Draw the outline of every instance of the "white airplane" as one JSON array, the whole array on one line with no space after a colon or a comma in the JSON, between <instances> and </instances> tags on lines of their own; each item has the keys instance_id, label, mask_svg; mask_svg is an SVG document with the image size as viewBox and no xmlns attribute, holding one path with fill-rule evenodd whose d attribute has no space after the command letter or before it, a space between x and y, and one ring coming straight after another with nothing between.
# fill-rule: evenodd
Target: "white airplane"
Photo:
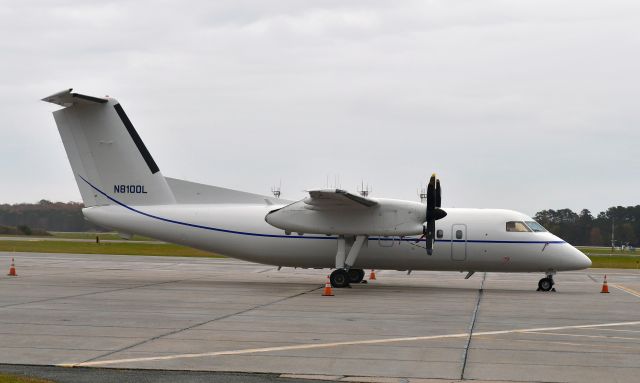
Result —
<instances>
[{"instance_id":1,"label":"white airplane","mask_svg":"<svg viewBox=\"0 0 640 383\"><path fill-rule=\"evenodd\" d=\"M299 201L288 201L271 197L164 177L118 101L108 97L103 98L74 93L69 89L42 99L64 107L53 113L85 206L83 213L88 220L98 225L116 230L125 238L138 234L249 261L278 266L309 268L335 268L330 277L333 287L345 287L363 280L365 269L467 271L466 279L476 272L538 272L546 274L538 283L538 290L553 290L555 272L588 268L592 263L582 252L546 230L529 216L511 210L441 208L441 183L432 176L428 186L427 203L379 198L367 198L338 189L309 190L307 198Z\"/></svg>"}]
</instances>

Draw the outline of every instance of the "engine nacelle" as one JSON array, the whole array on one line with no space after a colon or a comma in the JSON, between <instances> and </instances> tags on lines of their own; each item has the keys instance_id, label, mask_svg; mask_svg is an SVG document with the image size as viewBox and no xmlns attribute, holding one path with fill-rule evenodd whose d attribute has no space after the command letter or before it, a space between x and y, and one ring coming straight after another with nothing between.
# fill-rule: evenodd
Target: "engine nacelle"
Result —
<instances>
[{"instance_id":1,"label":"engine nacelle","mask_svg":"<svg viewBox=\"0 0 640 383\"><path fill-rule=\"evenodd\" d=\"M417 202L382 199L374 199L378 204L371 207L353 207L327 208L310 205L303 200L273 211L267 214L265 218L266 222L287 232L335 235L367 235L390 236L402 236L419 235L423 233L423 223L425 219L425 205Z\"/></svg>"}]
</instances>

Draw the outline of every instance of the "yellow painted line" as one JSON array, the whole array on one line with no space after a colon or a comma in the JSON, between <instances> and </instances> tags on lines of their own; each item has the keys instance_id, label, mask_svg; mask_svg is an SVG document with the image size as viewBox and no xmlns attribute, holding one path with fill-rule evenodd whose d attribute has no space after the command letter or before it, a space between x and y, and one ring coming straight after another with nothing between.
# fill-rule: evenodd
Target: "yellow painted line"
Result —
<instances>
[{"instance_id":1,"label":"yellow painted line","mask_svg":"<svg viewBox=\"0 0 640 383\"><path fill-rule=\"evenodd\" d=\"M83 367L142 362L208 357L239 355L292 350L313 349L327 348L344 346L380 344L413 341L417 341L441 339L464 338L469 337L469 332L461 333L427 336L392 338L326 343L304 344L284 346L259 348L187 354L181 354L160 356L109 360L71 363L57 365L65 367ZM475 332L473 336L498 335L516 333L525 333L539 331L551 331L572 329L639 325L640 321L634 321L632 322L620 322L599 324L566 326L522 329L491 331L485 332Z\"/></svg>"},{"instance_id":2,"label":"yellow painted line","mask_svg":"<svg viewBox=\"0 0 640 383\"><path fill-rule=\"evenodd\" d=\"M640 298L640 292L635 290L628 287L623 286L618 284L609 284L613 287L632 295L636 297Z\"/></svg>"}]
</instances>

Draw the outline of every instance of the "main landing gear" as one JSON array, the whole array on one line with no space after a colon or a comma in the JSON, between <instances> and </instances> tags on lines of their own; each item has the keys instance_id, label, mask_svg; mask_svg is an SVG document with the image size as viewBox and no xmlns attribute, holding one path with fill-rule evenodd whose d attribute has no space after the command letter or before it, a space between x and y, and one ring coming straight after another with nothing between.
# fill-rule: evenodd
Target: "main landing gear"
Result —
<instances>
[{"instance_id":1,"label":"main landing gear","mask_svg":"<svg viewBox=\"0 0 640 383\"><path fill-rule=\"evenodd\" d=\"M355 262L364 244L367 239L367 235L358 235L354 237L346 237L341 234L338 238L336 261L336 269L331 273L330 278L331 285L336 288L349 287L350 283L359 283L363 280L365 275L364 270L351 268Z\"/></svg>"},{"instance_id":2,"label":"main landing gear","mask_svg":"<svg viewBox=\"0 0 640 383\"><path fill-rule=\"evenodd\" d=\"M352 283L356 284L362 282L364 278L365 274L365 273L363 269L353 269L353 268L348 270L349 278L350 283Z\"/></svg>"},{"instance_id":3,"label":"main landing gear","mask_svg":"<svg viewBox=\"0 0 640 383\"><path fill-rule=\"evenodd\" d=\"M546 277L541 279L538 283L538 287L537 291L542 291L546 292L551 291L555 292L556 291L554 287L553 287L555 283L553 279L553 274L554 276L555 272L550 272L549 274L548 272Z\"/></svg>"},{"instance_id":4,"label":"main landing gear","mask_svg":"<svg viewBox=\"0 0 640 383\"><path fill-rule=\"evenodd\" d=\"M332 272L330 276L330 280L332 287L337 288L349 287L350 284L356 284L362 282L364 278L365 274L364 269L354 269L352 268L348 270L342 269L337 269Z\"/></svg>"}]
</instances>

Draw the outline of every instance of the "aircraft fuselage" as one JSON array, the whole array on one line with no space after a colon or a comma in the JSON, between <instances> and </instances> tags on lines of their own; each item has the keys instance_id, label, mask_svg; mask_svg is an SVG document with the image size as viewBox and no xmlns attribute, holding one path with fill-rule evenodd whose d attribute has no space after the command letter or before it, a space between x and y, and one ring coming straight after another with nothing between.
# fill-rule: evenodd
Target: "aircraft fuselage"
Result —
<instances>
[{"instance_id":1,"label":"aircraft fuselage","mask_svg":"<svg viewBox=\"0 0 640 383\"><path fill-rule=\"evenodd\" d=\"M411 270L543 272L581 269L590 265L589 259L572 246L549 232L507 232L504 225L508 221L524 221L531 218L515 211L491 209L465 209L447 208L448 215L437 222L436 228L443 235L436 239L433 256L427 255L424 248L424 240L418 241L418 236L405 237L395 236L370 236L354 266L359 268ZM337 236L299 233L287 234L265 222L264 216L278 206L257 204L249 205L187 205L138 206L114 205L86 208L82 211L90 221L126 233L135 233L240 259L279 266L315 268L334 268Z\"/></svg>"}]
</instances>

